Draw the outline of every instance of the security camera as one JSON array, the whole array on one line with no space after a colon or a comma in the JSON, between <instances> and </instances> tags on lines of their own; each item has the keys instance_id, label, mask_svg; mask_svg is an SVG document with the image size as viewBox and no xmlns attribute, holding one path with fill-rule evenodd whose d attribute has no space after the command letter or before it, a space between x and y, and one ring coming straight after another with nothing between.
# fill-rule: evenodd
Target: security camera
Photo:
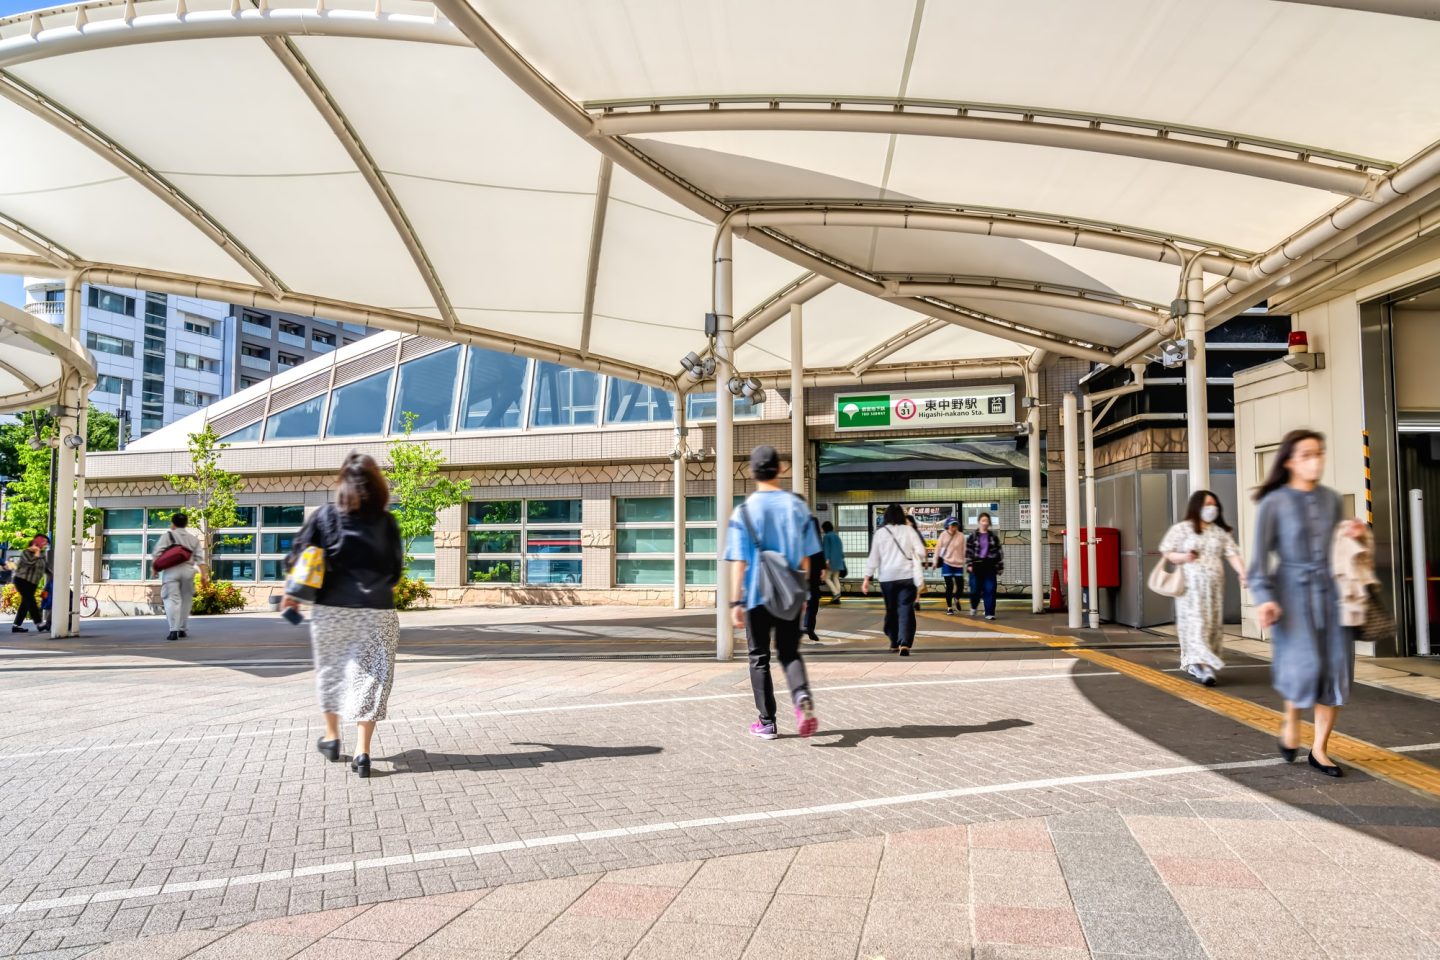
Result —
<instances>
[{"instance_id":1,"label":"security camera","mask_svg":"<svg viewBox=\"0 0 1440 960\"><path fill-rule=\"evenodd\" d=\"M1185 339L1168 341L1161 345L1161 364L1167 368L1175 368L1180 367L1194 358L1195 354L1193 341Z\"/></svg>"},{"instance_id":2,"label":"security camera","mask_svg":"<svg viewBox=\"0 0 1440 960\"><path fill-rule=\"evenodd\" d=\"M78 449L85 445L85 439L81 434L72 433L65 436L63 442L66 447L70 449Z\"/></svg>"}]
</instances>

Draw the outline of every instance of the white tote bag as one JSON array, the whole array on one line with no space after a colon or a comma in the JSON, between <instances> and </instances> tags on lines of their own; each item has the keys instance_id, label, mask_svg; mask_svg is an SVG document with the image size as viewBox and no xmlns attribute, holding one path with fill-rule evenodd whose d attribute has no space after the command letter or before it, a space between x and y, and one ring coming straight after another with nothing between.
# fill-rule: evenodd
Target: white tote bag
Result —
<instances>
[{"instance_id":1,"label":"white tote bag","mask_svg":"<svg viewBox=\"0 0 1440 960\"><path fill-rule=\"evenodd\" d=\"M1162 556L1151 572L1148 579L1148 588L1159 595L1174 598L1182 597L1185 592L1185 585L1183 572L1180 567L1171 565L1167 559Z\"/></svg>"}]
</instances>

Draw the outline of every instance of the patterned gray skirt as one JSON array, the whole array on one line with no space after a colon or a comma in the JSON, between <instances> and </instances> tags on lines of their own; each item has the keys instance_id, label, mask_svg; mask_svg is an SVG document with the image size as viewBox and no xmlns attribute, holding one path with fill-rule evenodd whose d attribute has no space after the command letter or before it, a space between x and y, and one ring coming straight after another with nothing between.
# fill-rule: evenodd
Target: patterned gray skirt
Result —
<instances>
[{"instance_id":1,"label":"patterned gray skirt","mask_svg":"<svg viewBox=\"0 0 1440 960\"><path fill-rule=\"evenodd\" d=\"M397 613L393 610L336 607L317 604L311 608L311 634L318 700L322 711L337 713L347 722L384 720L391 687L399 634Z\"/></svg>"}]
</instances>

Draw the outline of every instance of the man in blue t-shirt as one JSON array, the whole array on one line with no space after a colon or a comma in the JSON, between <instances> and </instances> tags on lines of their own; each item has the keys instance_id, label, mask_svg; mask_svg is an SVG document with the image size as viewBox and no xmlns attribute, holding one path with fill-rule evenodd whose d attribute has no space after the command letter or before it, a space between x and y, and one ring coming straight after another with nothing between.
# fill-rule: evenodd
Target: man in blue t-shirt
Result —
<instances>
[{"instance_id":1,"label":"man in blue t-shirt","mask_svg":"<svg viewBox=\"0 0 1440 960\"><path fill-rule=\"evenodd\" d=\"M724 559L734 563L732 610L734 627L745 629L748 642L751 680L759 719L749 729L759 739L776 740L776 704L769 666L772 639L790 690L800 736L809 738L818 728L804 664L800 654L800 617L782 621L764 607L759 584L759 552L763 549L782 553L793 570L808 572L809 557L821 549L808 506L802 498L781 489L775 481L780 471L780 460L774 446L762 445L751 451L751 470L757 489L744 502L745 518L737 506L729 521ZM753 527L758 544L751 537L748 529Z\"/></svg>"}]
</instances>

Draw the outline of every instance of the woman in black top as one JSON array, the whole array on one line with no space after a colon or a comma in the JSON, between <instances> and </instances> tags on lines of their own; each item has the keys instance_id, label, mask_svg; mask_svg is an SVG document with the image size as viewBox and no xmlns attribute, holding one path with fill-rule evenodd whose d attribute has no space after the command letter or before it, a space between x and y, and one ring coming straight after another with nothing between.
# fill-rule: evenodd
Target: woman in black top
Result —
<instances>
[{"instance_id":1,"label":"woman in black top","mask_svg":"<svg viewBox=\"0 0 1440 960\"><path fill-rule=\"evenodd\" d=\"M370 776L370 745L375 723L385 717L399 635L393 590L403 571L403 549L396 521L387 508L389 493L385 479L372 456L351 452L338 477L334 500L310 516L293 543L290 565L307 545L323 547L325 554L325 575L312 609L311 632L318 696L327 730L316 746L332 762L340 760L340 717L357 724L357 747L351 766L360 777ZM283 607L298 607L298 602L287 596Z\"/></svg>"}]
</instances>

